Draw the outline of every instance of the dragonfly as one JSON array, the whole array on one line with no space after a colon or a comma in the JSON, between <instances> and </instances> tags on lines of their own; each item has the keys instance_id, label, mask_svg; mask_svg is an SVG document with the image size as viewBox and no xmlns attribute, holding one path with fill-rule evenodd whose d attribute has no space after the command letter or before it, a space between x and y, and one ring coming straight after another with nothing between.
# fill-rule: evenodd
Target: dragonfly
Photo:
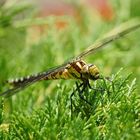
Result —
<instances>
[{"instance_id":1,"label":"dragonfly","mask_svg":"<svg viewBox=\"0 0 140 140\"><path fill-rule=\"evenodd\" d=\"M96 65L92 64L87 64L83 59L84 57L96 52L98 50L106 46L110 43L116 40L139 28L140 26L140 22L139 22L135 24L127 27L127 25L125 29L117 30L118 31L98 41L92 45L90 46L84 51L78 55L67 62L61 65L54 68L48 70L44 72L41 72L35 75L31 75L24 77L18 78L13 80L9 80L8 83L13 87L0 94L0 96L8 97L13 95L23 89L37 82L44 80L48 80L63 79L67 80L71 79L80 80L81 82L79 86L77 82L76 83L76 89L71 95L71 100L74 93L76 91L78 91L81 99L82 99L88 103L90 104L88 101L83 98L82 94L85 90L87 87L92 88L88 81L92 80L95 81L99 79L102 79L102 75L101 77L99 69Z\"/></svg>"}]
</instances>

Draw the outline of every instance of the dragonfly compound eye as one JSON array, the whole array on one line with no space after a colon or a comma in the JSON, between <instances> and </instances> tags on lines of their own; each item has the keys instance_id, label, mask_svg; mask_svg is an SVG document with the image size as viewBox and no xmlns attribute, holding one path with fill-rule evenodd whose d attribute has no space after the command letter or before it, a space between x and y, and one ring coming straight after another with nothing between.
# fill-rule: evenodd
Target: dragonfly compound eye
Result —
<instances>
[{"instance_id":1,"label":"dragonfly compound eye","mask_svg":"<svg viewBox=\"0 0 140 140\"><path fill-rule=\"evenodd\" d=\"M89 63L88 68L90 79L95 80L99 78L99 70L95 65L91 64L90 65Z\"/></svg>"}]
</instances>

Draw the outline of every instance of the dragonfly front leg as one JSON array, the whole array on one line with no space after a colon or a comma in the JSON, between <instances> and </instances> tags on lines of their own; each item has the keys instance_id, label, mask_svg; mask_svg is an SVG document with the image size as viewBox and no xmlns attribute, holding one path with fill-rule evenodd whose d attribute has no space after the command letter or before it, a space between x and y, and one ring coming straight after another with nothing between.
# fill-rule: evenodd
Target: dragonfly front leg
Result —
<instances>
[{"instance_id":1,"label":"dragonfly front leg","mask_svg":"<svg viewBox=\"0 0 140 140\"><path fill-rule=\"evenodd\" d=\"M96 91L103 92L107 89L101 87L97 88L91 87L90 83L89 82L87 83L89 88ZM105 80L106 80L111 83L112 81L111 77L101 77L97 80L102 80L105 84Z\"/></svg>"},{"instance_id":2,"label":"dragonfly front leg","mask_svg":"<svg viewBox=\"0 0 140 140\"><path fill-rule=\"evenodd\" d=\"M87 83L89 88L92 90L98 91L102 92L106 90L102 88L97 88L91 87L90 82L89 84L89 80L88 83Z\"/></svg>"}]
</instances>

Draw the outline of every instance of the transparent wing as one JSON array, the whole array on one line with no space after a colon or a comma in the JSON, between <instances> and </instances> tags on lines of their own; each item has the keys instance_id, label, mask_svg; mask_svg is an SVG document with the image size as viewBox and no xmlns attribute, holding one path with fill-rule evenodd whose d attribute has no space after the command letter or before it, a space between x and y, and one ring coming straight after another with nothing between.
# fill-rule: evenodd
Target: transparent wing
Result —
<instances>
[{"instance_id":1,"label":"transparent wing","mask_svg":"<svg viewBox=\"0 0 140 140\"><path fill-rule=\"evenodd\" d=\"M101 40L97 41L98 42L88 47L88 49L84 51L75 58L77 59L81 59L81 58L86 56L92 53L94 53L98 50L104 47L108 44L120 38L133 31L139 28L140 26L140 21L138 20L133 20L130 22L125 23L111 31L108 35Z\"/></svg>"}]
</instances>

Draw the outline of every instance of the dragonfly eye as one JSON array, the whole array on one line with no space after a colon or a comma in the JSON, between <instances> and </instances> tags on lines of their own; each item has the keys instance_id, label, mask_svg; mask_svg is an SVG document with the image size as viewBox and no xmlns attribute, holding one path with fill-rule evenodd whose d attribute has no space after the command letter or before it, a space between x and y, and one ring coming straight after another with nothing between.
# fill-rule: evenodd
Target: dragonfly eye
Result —
<instances>
[{"instance_id":1,"label":"dragonfly eye","mask_svg":"<svg viewBox=\"0 0 140 140\"><path fill-rule=\"evenodd\" d=\"M95 80L99 78L99 70L95 65L91 64L89 64L88 67L89 75L90 79Z\"/></svg>"}]
</instances>

